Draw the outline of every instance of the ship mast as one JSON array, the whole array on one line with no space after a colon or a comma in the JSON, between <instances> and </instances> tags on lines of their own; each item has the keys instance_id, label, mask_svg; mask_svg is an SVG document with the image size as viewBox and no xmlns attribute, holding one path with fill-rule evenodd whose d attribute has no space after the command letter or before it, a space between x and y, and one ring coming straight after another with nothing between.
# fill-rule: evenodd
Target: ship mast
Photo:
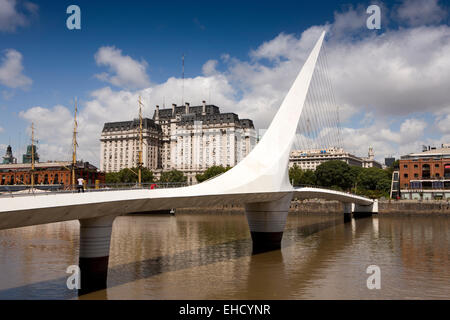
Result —
<instances>
[{"instance_id":1,"label":"ship mast","mask_svg":"<svg viewBox=\"0 0 450 320\"><path fill-rule=\"evenodd\" d=\"M142 180L142 168L143 164L142 160L143 144L143 138L142 111L142 107L141 96L139 96L139 101L138 99L139 107L139 143L138 162L138 182L140 187Z\"/></svg>"},{"instance_id":2,"label":"ship mast","mask_svg":"<svg viewBox=\"0 0 450 320\"><path fill-rule=\"evenodd\" d=\"M31 185L32 191L34 188L34 175L35 167L34 150L34 124L32 121L32 128L31 126L32 131L31 146L31 155L32 159L31 166Z\"/></svg>"},{"instance_id":3,"label":"ship mast","mask_svg":"<svg viewBox=\"0 0 450 320\"><path fill-rule=\"evenodd\" d=\"M76 161L77 141L77 98L75 98L75 107L74 120L73 139L73 146L72 165L72 187L75 188L75 175Z\"/></svg>"}]
</instances>

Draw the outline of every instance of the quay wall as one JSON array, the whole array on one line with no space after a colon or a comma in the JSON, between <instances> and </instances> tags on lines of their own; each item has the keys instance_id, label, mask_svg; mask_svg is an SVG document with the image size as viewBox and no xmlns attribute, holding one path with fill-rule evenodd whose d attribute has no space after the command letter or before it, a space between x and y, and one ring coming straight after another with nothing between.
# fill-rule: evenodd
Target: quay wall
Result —
<instances>
[{"instance_id":1,"label":"quay wall","mask_svg":"<svg viewBox=\"0 0 450 320\"><path fill-rule=\"evenodd\" d=\"M383 200L379 202L379 214L386 215L426 215L437 214L450 215L450 202L445 200L437 201L430 200L426 201L410 200ZM343 213L343 204L337 201L315 200L306 200L302 201L292 201L289 213L305 213L328 214L332 213L341 214ZM231 214L244 214L244 205L226 205L224 206L197 208L177 208L175 213L186 213L194 211L198 213Z\"/></svg>"}]
</instances>

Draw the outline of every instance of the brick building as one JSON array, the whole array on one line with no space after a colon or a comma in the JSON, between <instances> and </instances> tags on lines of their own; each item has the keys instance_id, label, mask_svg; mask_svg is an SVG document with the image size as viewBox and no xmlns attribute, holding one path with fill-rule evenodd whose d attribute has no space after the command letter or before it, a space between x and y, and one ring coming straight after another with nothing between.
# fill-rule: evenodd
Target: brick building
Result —
<instances>
[{"instance_id":1,"label":"brick building","mask_svg":"<svg viewBox=\"0 0 450 320\"><path fill-rule=\"evenodd\" d=\"M72 163L68 161L64 162L55 162L35 163L34 180L35 185L46 185L61 184L65 186L72 184ZM0 164L0 186L11 185L31 185L31 164L25 163L20 164ZM98 171L96 167L89 163L78 161L75 171L76 179L82 177L89 186L95 184L95 180L99 180L100 183L105 183L105 174Z\"/></svg>"},{"instance_id":2,"label":"brick building","mask_svg":"<svg viewBox=\"0 0 450 320\"><path fill-rule=\"evenodd\" d=\"M399 160L399 186L402 199L415 199L419 200L436 199L450 199L450 144L443 144L441 148L435 148L427 147L420 153L415 153L404 156Z\"/></svg>"}]
</instances>

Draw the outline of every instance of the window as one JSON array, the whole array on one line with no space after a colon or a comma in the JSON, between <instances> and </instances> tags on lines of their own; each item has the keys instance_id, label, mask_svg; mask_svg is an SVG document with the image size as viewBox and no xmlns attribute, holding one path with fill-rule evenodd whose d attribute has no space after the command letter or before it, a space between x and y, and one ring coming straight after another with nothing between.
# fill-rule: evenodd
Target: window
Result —
<instances>
[{"instance_id":1,"label":"window","mask_svg":"<svg viewBox=\"0 0 450 320\"><path fill-rule=\"evenodd\" d=\"M435 164L435 168L439 168L439 164Z\"/></svg>"},{"instance_id":2,"label":"window","mask_svg":"<svg viewBox=\"0 0 450 320\"><path fill-rule=\"evenodd\" d=\"M418 173L415 173L414 176L416 178L420 177L419 176Z\"/></svg>"},{"instance_id":3,"label":"window","mask_svg":"<svg viewBox=\"0 0 450 320\"><path fill-rule=\"evenodd\" d=\"M404 178L408 178L408 174L406 172L404 175Z\"/></svg>"},{"instance_id":4,"label":"window","mask_svg":"<svg viewBox=\"0 0 450 320\"><path fill-rule=\"evenodd\" d=\"M403 167L405 168L408 168L408 165L406 164L405 163Z\"/></svg>"},{"instance_id":5,"label":"window","mask_svg":"<svg viewBox=\"0 0 450 320\"><path fill-rule=\"evenodd\" d=\"M414 164L414 168L418 168L418 165L416 164Z\"/></svg>"}]
</instances>

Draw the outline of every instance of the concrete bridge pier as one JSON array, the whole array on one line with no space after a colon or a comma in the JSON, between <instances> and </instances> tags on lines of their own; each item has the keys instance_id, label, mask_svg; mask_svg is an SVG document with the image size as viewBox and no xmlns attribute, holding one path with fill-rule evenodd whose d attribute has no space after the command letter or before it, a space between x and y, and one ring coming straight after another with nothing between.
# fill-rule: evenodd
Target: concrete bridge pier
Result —
<instances>
[{"instance_id":1,"label":"concrete bridge pier","mask_svg":"<svg viewBox=\"0 0 450 320\"><path fill-rule=\"evenodd\" d=\"M351 222L352 214L353 204L351 203L342 203L344 210L344 223L346 223Z\"/></svg>"},{"instance_id":2,"label":"concrete bridge pier","mask_svg":"<svg viewBox=\"0 0 450 320\"><path fill-rule=\"evenodd\" d=\"M353 213L353 217L356 219L361 218L368 217L372 216L373 213L378 213L378 200L374 200L374 202L370 205L362 205L354 204Z\"/></svg>"},{"instance_id":3,"label":"concrete bridge pier","mask_svg":"<svg viewBox=\"0 0 450 320\"><path fill-rule=\"evenodd\" d=\"M113 222L116 216L105 216L103 217L84 219L80 219L80 240L79 263L81 274L81 288L78 292L80 295L107 288L107 277L111 235Z\"/></svg>"},{"instance_id":4,"label":"concrete bridge pier","mask_svg":"<svg viewBox=\"0 0 450 320\"><path fill-rule=\"evenodd\" d=\"M293 194L289 193L279 200L266 202L249 203L245 205L246 215L253 243L253 253L260 253L280 249L284 230L289 209Z\"/></svg>"}]
</instances>

